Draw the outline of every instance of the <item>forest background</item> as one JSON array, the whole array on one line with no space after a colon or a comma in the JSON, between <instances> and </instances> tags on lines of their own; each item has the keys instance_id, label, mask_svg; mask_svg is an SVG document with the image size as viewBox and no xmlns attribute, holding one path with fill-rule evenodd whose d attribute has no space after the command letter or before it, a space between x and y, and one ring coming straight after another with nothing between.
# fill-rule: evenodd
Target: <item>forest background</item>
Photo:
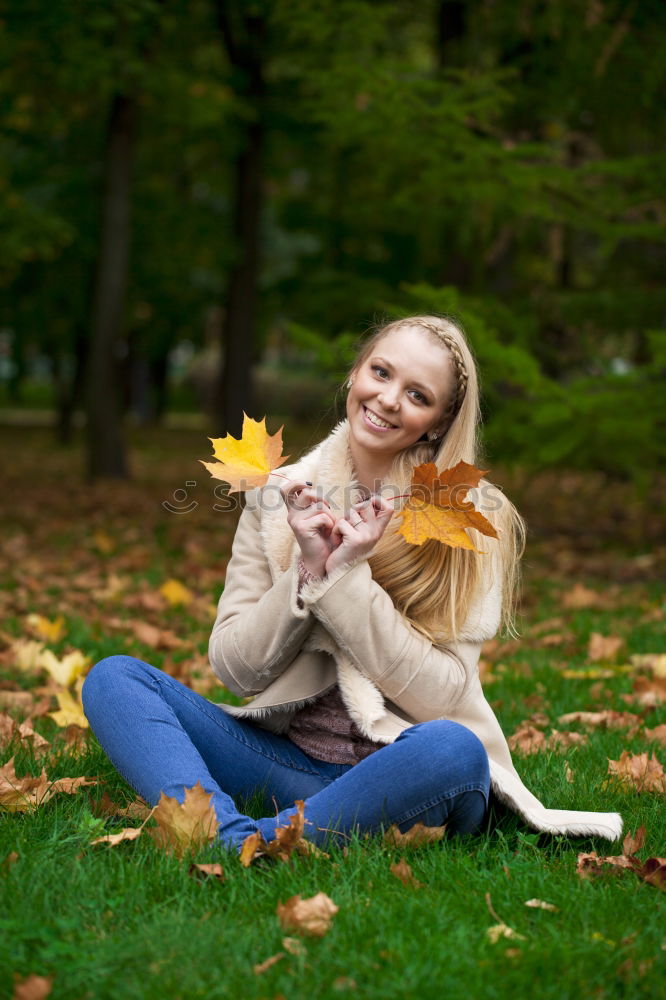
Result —
<instances>
[{"instance_id":1,"label":"forest background","mask_svg":"<svg viewBox=\"0 0 666 1000\"><path fill-rule=\"evenodd\" d=\"M309 422L326 409L359 336L382 317L429 310L462 318L481 366L488 456L493 465L594 470L646 490L666 448L665 318L665 129L666 10L660 0L271 0L110 0L79 3L4 0L0 25L2 155L0 159L0 404L9 420L16 411L48 408L61 446L84 424L85 469L91 478L129 475L127 427L163 421L173 410L203 411L203 429L238 432L242 411Z\"/></svg>"}]
</instances>

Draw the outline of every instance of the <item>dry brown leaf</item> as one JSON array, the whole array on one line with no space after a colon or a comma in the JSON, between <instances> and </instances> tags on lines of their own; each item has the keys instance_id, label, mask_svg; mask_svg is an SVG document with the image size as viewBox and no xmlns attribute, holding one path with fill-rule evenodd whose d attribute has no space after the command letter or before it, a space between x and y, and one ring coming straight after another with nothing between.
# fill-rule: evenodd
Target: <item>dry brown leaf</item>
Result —
<instances>
[{"instance_id":1,"label":"dry brown leaf","mask_svg":"<svg viewBox=\"0 0 666 1000\"><path fill-rule=\"evenodd\" d=\"M315 896L303 900L300 895L291 896L283 905L280 901L277 906L278 919L283 930L311 936L323 937L330 928L332 920L340 908L323 892L318 892Z\"/></svg>"},{"instance_id":2,"label":"dry brown leaf","mask_svg":"<svg viewBox=\"0 0 666 1000\"><path fill-rule=\"evenodd\" d=\"M619 651L624 645L624 639L618 636L604 636L599 633L593 632L590 636L588 646L588 660L591 662L606 661L610 661L614 659Z\"/></svg>"},{"instance_id":3,"label":"dry brown leaf","mask_svg":"<svg viewBox=\"0 0 666 1000\"><path fill-rule=\"evenodd\" d=\"M445 836L446 824L439 827L429 827L418 821L403 834L395 823L385 833L383 839L385 843L397 847L415 849L440 840Z\"/></svg>"},{"instance_id":4,"label":"dry brown leaf","mask_svg":"<svg viewBox=\"0 0 666 1000\"><path fill-rule=\"evenodd\" d=\"M34 697L31 692L20 690L4 690L0 689L0 709L11 709L13 708L28 712L34 711Z\"/></svg>"},{"instance_id":5,"label":"dry brown leaf","mask_svg":"<svg viewBox=\"0 0 666 1000\"><path fill-rule=\"evenodd\" d=\"M92 840L91 844L97 844L104 843L111 847L117 846L120 842L136 840L143 832L143 826L136 828L125 828L117 833L105 835Z\"/></svg>"},{"instance_id":6,"label":"dry brown leaf","mask_svg":"<svg viewBox=\"0 0 666 1000\"><path fill-rule=\"evenodd\" d=\"M532 754L546 749L546 739L545 734L534 726L528 725L519 729L508 738L508 746L511 751L523 754Z\"/></svg>"},{"instance_id":7,"label":"dry brown leaf","mask_svg":"<svg viewBox=\"0 0 666 1000\"><path fill-rule=\"evenodd\" d=\"M558 718L558 723L565 725L577 723L589 728L601 728L606 729L625 728L630 730L629 735L633 735L638 729L641 723L640 717L634 713L611 710L595 711L577 711L564 714Z\"/></svg>"},{"instance_id":8,"label":"dry brown leaf","mask_svg":"<svg viewBox=\"0 0 666 1000\"><path fill-rule=\"evenodd\" d=\"M633 754L625 750L618 760L608 760L608 773L624 785L631 787L640 792L649 792L666 793L666 776L662 765L653 753L650 758L647 752L640 754Z\"/></svg>"},{"instance_id":9,"label":"dry brown leaf","mask_svg":"<svg viewBox=\"0 0 666 1000\"><path fill-rule=\"evenodd\" d=\"M622 848L623 854L628 856L635 855L637 851L641 850L644 846L646 834L646 827L642 824L635 833L627 833L624 839Z\"/></svg>"},{"instance_id":10,"label":"dry brown leaf","mask_svg":"<svg viewBox=\"0 0 666 1000\"><path fill-rule=\"evenodd\" d=\"M288 861L294 853L301 855L313 855L326 857L325 853L321 851L311 842L303 838L305 824L303 800L295 800L296 812L289 816L289 822L287 826L276 828L275 838L267 844L259 831L248 836L243 843L239 858L243 867L248 867L257 857L268 856L281 861Z\"/></svg>"},{"instance_id":11,"label":"dry brown leaf","mask_svg":"<svg viewBox=\"0 0 666 1000\"><path fill-rule=\"evenodd\" d=\"M411 867L404 859L390 864L390 872L405 885L414 888L423 888L424 884L417 880L413 874Z\"/></svg>"},{"instance_id":12,"label":"dry brown leaf","mask_svg":"<svg viewBox=\"0 0 666 1000\"><path fill-rule=\"evenodd\" d=\"M524 936L517 932L509 926L502 922L487 928L486 932L490 942L494 944L502 939L527 940Z\"/></svg>"},{"instance_id":13,"label":"dry brown leaf","mask_svg":"<svg viewBox=\"0 0 666 1000\"><path fill-rule=\"evenodd\" d=\"M559 908L554 904L535 898L526 901L524 905L530 908L536 908L552 912L557 912Z\"/></svg>"},{"instance_id":14,"label":"dry brown leaf","mask_svg":"<svg viewBox=\"0 0 666 1000\"><path fill-rule=\"evenodd\" d=\"M286 957L286 952L282 951L275 954L269 957L262 962L258 963L253 966L253 971L255 975L260 975L266 971L282 959Z\"/></svg>"},{"instance_id":15,"label":"dry brown leaf","mask_svg":"<svg viewBox=\"0 0 666 1000\"><path fill-rule=\"evenodd\" d=\"M58 792L73 794L78 788L95 783L95 779L90 779L82 776L74 778L63 778L52 781L47 777L44 769L38 777L33 777L28 775L21 778L17 776L14 767L14 758L11 758L0 770L0 806L11 812L22 812L42 805Z\"/></svg>"},{"instance_id":16,"label":"dry brown leaf","mask_svg":"<svg viewBox=\"0 0 666 1000\"><path fill-rule=\"evenodd\" d=\"M14 978L14 990L12 1000L43 1000L51 993L53 981L53 976L48 977L32 974L23 979L15 975Z\"/></svg>"},{"instance_id":17,"label":"dry brown leaf","mask_svg":"<svg viewBox=\"0 0 666 1000\"><path fill-rule=\"evenodd\" d=\"M649 858L643 863L642 876L643 880L649 884L653 885L663 891L666 891L666 858L657 857L653 858Z\"/></svg>"},{"instance_id":18,"label":"dry brown leaf","mask_svg":"<svg viewBox=\"0 0 666 1000\"><path fill-rule=\"evenodd\" d=\"M295 956L299 957L306 954L307 950L305 945L301 939L287 936L282 939L282 944L286 951Z\"/></svg>"},{"instance_id":19,"label":"dry brown leaf","mask_svg":"<svg viewBox=\"0 0 666 1000\"><path fill-rule=\"evenodd\" d=\"M16 851L12 851L6 856L0 865L0 869L6 871L18 860L19 856Z\"/></svg>"},{"instance_id":20,"label":"dry brown leaf","mask_svg":"<svg viewBox=\"0 0 666 1000\"><path fill-rule=\"evenodd\" d=\"M189 874L200 879L205 880L211 878L224 882L224 870L220 863L191 863L189 869Z\"/></svg>"},{"instance_id":21,"label":"dry brown leaf","mask_svg":"<svg viewBox=\"0 0 666 1000\"><path fill-rule=\"evenodd\" d=\"M205 791L199 781L194 787L185 789L184 803L180 804L177 799L162 793L159 801L153 812L153 817L157 823L157 829L150 830L150 835L158 846L180 858L190 849L195 849L215 839L218 831L218 820L211 804L212 794Z\"/></svg>"},{"instance_id":22,"label":"dry brown leaf","mask_svg":"<svg viewBox=\"0 0 666 1000\"><path fill-rule=\"evenodd\" d=\"M577 582L572 589L567 591L562 598L562 606L568 609L579 609L595 607L603 607L605 602L601 594L593 590L589 589Z\"/></svg>"},{"instance_id":23,"label":"dry brown leaf","mask_svg":"<svg viewBox=\"0 0 666 1000\"><path fill-rule=\"evenodd\" d=\"M146 622L140 621L131 621L130 627L138 641L155 649L174 649L183 648L189 644L180 638L171 630L158 628Z\"/></svg>"},{"instance_id":24,"label":"dry brown leaf","mask_svg":"<svg viewBox=\"0 0 666 1000\"><path fill-rule=\"evenodd\" d=\"M560 731L553 729L549 735L547 741L547 748L558 751L567 749L572 746L580 746L588 743L588 736L574 731Z\"/></svg>"},{"instance_id":25,"label":"dry brown leaf","mask_svg":"<svg viewBox=\"0 0 666 1000\"><path fill-rule=\"evenodd\" d=\"M640 676L635 678L632 685L632 693L622 695L623 700L630 704L637 704L647 708L656 708L666 701L666 678L660 677L646 677Z\"/></svg>"},{"instance_id":26,"label":"dry brown leaf","mask_svg":"<svg viewBox=\"0 0 666 1000\"><path fill-rule=\"evenodd\" d=\"M289 456L282 456L282 427L272 436L266 432L265 417L260 421L256 421L244 414L242 433L241 438L237 440L229 434L222 438L209 438L213 446L214 458L219 461L213 463L201 462L213 477L229 483L230 492L240 492L265 485L271 472L284 464Z\"/></svg>"},{"instance_id":27,"label":"dry brown leaf","mask_svg":"<svg viewBox=\"0 0 666 1000\"><path fill-rule=\"evenodd\" d=\"M657 742L666 747L666 723L663 723L653 728L644 728L642 735L648 742Z\"/></svg>"}]
</instances>

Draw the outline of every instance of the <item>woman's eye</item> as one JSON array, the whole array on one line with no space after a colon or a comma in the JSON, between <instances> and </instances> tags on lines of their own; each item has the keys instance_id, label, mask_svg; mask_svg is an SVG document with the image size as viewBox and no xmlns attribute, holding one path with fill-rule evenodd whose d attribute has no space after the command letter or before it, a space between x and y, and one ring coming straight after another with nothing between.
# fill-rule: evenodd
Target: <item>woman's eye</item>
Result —
<instances>
[{"instance_id":1,"label":"woman's eye","mask_svg":"<svg viewBox=\"0 0 666 1000\"><path fill-rule=\"evenodd\" d=\"M426 402L426 398L420 391L416 390L412 390L412 394L413 398L420 402Z\"/></svg>"},{"instance_id":2,"label":"woman's eye","mask_svg":"<svg viewBox=\"0 0 666 1000\"><path fill-rule=\"evenodd\" d=\"M388 376L388 372L384 369L378 366L375 366L373 370L379 377L383 378Z\"/></svg>"}]
</instances>

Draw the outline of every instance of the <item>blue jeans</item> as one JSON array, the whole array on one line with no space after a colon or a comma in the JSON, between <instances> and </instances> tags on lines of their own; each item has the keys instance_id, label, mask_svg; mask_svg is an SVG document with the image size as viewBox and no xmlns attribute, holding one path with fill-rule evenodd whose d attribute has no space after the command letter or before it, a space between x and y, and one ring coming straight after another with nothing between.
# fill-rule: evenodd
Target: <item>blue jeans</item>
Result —
<instances>
[{"instance_id":1,"label":"blue jeans","mask_svg":"<svg viewBox=\"0 0 666 1000\"><path fill-rule=\"evenodd\" d=\"M306 838L320 845L332 838L341 844L351 832L375 832L394 823L404 832L418 821L432 827L447 824L449 833L476 832L483 824L489 793L489 764L484 746L470 730L454 722L437 720L415 725L402 732L397 740L355 765L329 763L312 758L287 739L232 716L165 673L134 657L116 654L101 661L88 674L82 692L84 710L94 732L115 767L147 802L155 805L162 792L183 802L184 789L199 782L209 794L219 822L219 839L226 848L239 850L245 838L259 829L266 840L273 839L276 826L287 825L296 799L305 800ZM233 799L262 792L278 814L255 820L239 811Z\"/></svg>"}]
</instances>

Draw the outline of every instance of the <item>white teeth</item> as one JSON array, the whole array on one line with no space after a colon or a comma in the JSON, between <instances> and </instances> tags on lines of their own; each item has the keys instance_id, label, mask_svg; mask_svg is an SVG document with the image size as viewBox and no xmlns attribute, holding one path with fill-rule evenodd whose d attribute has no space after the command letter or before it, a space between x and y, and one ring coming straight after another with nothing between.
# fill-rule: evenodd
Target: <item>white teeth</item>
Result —
<instances>
[{"instance_id":1,"label":"white teeth","mask_svg":"<svg viewBox=\"0 0 666 1000\"><path fill-rule=\"evenodd\" d=\"M373 412L366 408L366 415L370 421L370 422L379 427L388 428L393 427L393 425L387 422L382 420L373 413Z\"/></svg>"}]
</instances>

